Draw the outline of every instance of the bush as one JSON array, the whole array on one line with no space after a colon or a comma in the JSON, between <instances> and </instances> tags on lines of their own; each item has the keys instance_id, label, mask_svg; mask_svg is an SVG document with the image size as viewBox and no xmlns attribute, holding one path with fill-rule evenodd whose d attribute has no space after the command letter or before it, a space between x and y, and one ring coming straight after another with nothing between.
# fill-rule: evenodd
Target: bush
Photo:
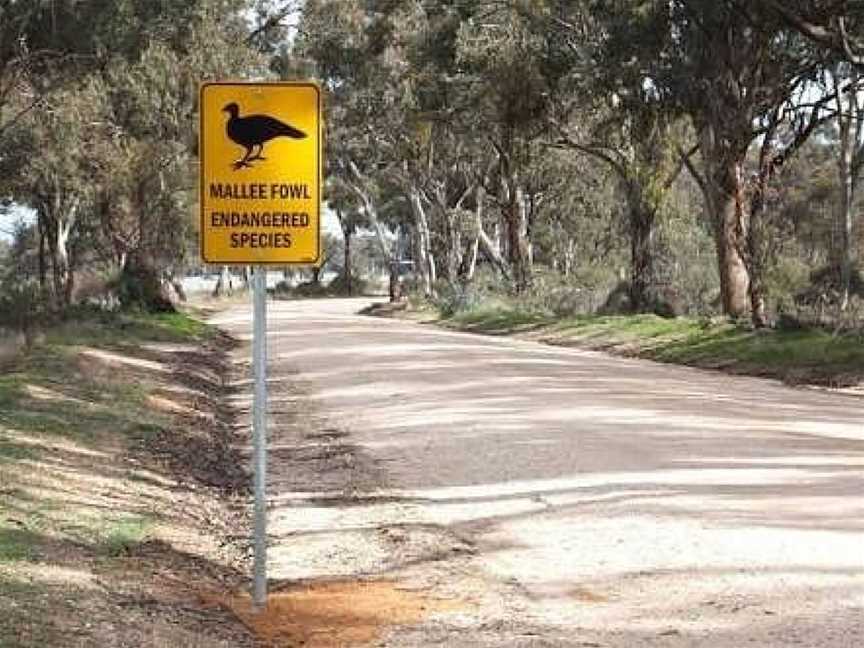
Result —
<instances>
[{"instance_id":1,"label":"bush","mask_svg":"<svg viewBox=\"0 0 864 648\"><path fill-rule=\"evenodd\" d=\"M271 289L269 291L271 295L278 299L281 298L286 299L291 297L294 290L294 286L285 280L279 282Z\"/></svg>"},{"instance_id":2,"label":"bush","mask_svg":"<svg viewBox=\"0 0 864 648\"><path fill-rule=\"evenodd\" d=\"M835 305L840 303L841 297L841 270L835 266L828 266L813 271L809 277L809 285L795 295L795 300L798 305L814 306L818 304ZM854 267L852 271L850 286L851 296L864 299L864 280L860 268Z\"/></svg>"},{"instance_id":3,"label":"bush","mask_svg":"<svg viewBox=\"0 0 864 648\"><path fill-rule=\"evenodd\" d=\"M482 289L472 283L463 284L459 283L451 284L447 282L438 282L433 300L433 303L442 317L451 317L459 313L475 308L484 301L484 295Z\"/></svg>"},{"instance_id":4,"label":"bush","mask_svg":"<svg viewBox=\"0 0 864 648\"><path fill-rule=\"evenodd\" d=\"M116 283L111 277L102 273L90 272L83 272L77 278L73 298L75 303L95 307L101 310L112 311L121 306L113 288Z\"/></svg>"},{"instance_id":5,"label":"bush","mask_svg":"<svg viewBox=\"0 0 864 648\"><path fill-rule=\"evenodd\" d=\"M159 272L153 265L142 260L135 260L130 258L115 281L112 287L115 291L122 307L127 310L139 310L152 313L169 312L177 312L169 295L164 288Z\"/></svg>"},{"instance_id":6,"label":"bush","mask_svg":"<svg viewBox=\"0 0 864 648\"><path fill-rule=\"evenodd\" d=\"M26 281L22 282L12 282L8 281L0 283L0 326L9 328L24 335L28 347L33 343L39 324L44 322L50 312L42 296L39 287L35 282Z\"/></svg>"},{"instance_id":7,"label":"bush","mask_svg":"<svg viewBox=\"0 0 864 648\"><path fill-rule=\"evenodd\" d=\"M328 284L327 289L330 294L340 296L347 296L349 294L347 277L343 271ZM351 295L365 295L368 288L367 282L358 276L354 275L351 280Z\"/></svg>"},{"instance_id":8,"label":"bush","mask_svg":"<svg viewBox=\"0 0 864 648\"><path fill-rule=\"evenodd\" d=\"M300 284L293 289L293 295L297 297L321 297L329 295L327 287L320 283L312 282L306 282Z\"/></svg>"}]
</instances>

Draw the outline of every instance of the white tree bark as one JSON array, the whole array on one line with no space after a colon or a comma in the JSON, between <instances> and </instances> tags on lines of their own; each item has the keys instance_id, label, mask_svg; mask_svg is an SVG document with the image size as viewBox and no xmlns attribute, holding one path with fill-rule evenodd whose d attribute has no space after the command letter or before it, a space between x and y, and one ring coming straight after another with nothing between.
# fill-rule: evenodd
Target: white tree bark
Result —
<instances>
[{"instance_id":1,"label":"white tree bark","mask_svg":"<svg viewBox=\"0 0 864 648\"><path fill-rule=\"evenodd\" d=\"M851 282L855 253L853 248L854 206L858 179L864 159L864 101L858 88L862 74L856 69L842 70L839 66L831 72L834 89L834 99L837 116L838 138L837 165L839 192L839 199L837 205L836 221L839 238L836 260L840 270L840 310L845 311L849 305L851 293Z\"/></svg>"},{"instance_id":2,"label":"white tree bark","mask_svg":"<svg viewBox=\"0 0 864 648\"><path fill-rule=\"evenodd\" d=\"M408 196L414 218L415 231L417 236L416 245L416 257L415 261L417 270L419 270L423 286L424 296L429 297L434 296L434 285L437 279L437 272L434 254L431 247L431 236L427 217L420 192L416 186L412 186Z\"/></svg>"}]
</instances>

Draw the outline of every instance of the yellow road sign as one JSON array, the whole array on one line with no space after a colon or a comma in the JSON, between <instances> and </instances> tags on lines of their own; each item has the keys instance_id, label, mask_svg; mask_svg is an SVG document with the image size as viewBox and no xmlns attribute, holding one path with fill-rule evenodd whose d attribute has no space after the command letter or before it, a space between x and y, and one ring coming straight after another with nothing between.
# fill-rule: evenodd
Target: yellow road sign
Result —
<instances>
[{"instance_id":1,"label":"yellow road sign","mask_svg":"<svg viewBox=\"0 0 864 648\"><path fill-rule=\"evenodd\" d=\"M321 136L321 101L319 88L314 83L207 83L202 85L200 96L200 164L201 256L207 264L317 264L320 254Z\"/></svg>"}]
</instances>

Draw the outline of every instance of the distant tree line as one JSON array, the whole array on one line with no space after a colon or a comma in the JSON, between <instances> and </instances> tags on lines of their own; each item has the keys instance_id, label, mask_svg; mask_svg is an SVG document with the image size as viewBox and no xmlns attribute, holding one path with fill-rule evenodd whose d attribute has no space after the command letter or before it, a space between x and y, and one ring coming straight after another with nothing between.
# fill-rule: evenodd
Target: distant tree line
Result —
<instances>
[{"instance_id":1,"label":"distant tree line","mask_svg":"<svg viewBox=\"0 0 864 648\"><path fill-rule=\"evenodd\" d=\"M631 311L718 312L766 327L778 314L802 307L858 317L864 292L859 267L862 234L858 182L864 158L864 6L844 0L476 0L180 0L155 3L148 0L0 0L0 198L35 210L37 223L23 228L3 255L0 294L30 295L23 301L58 313L86 295L92 277L110 278L122 301L158 304L158 290L195 258L197 87L201 80L318 78L326 93L326 199L340 221L344 240L339 268L350 287L352 239L370 232L393 274L393 297L407 262L418 292L432 299L465 294L482 281L519 296L556 286L603 294L603 305Z\"/></svg>"},{"instance_id":2,"label":"distant tree line","mask_svg":"<svg viewBox=\"0 0 864 648\"><path fill-rule=\"evenodd\" d=\"M237 3L224 0L193 0L155 3L148 0L1 0L0 5L0 194L7 202L35 210L36 223L19 231L4 265L0 288L8 300L16 294L28 304L40 303L48 312L59 313L111 280L121 300L150 308L169 307L160 287L188 261L194 229L197 128L197 88L202 79L267 75L267 59L246 43L250 29Z\"/></svg>"},{"instance_id":3,"label":"distant tree line","mask_svg":"<svg viewBox=\"0 0 864 648\"><path fill-rule=\"evenodd\" d=\"M862 90L860 73L864 46L864 10L858 3L717 0L629 1L526 0L462 2L443 0L307 0L292 53L295 65L305 62L328 90L328 162L331 199L350 220L378 232L382 251L393 258L395 239L384 237L385 229L407 233L420 289L428 296L471 283L478 266L493 267L516 294L538 289L536 279L547 271L588 285L605 272L607 283L624 274L624 306L633 311L653 310L671 293L691 290L688 309L715 309L764 327L791 290L820 280L823 302L846 310L861 281L856 268L861 237L856 190L862 159ZM692 263L716 283L714 292L682 284ZM782 277L784 271L800 279L794 287Z\"/></svg>"}]
</instances>

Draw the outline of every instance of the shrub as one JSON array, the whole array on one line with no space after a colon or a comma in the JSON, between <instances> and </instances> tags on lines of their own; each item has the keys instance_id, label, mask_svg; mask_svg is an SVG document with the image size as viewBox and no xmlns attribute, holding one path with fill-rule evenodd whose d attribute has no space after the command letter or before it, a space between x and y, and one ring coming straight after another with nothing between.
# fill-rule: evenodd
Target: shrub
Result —
<instances>
[{"instance_id":1,"label":"shrub","mask_svg":"<svg viewBox=\"0 0 864 648\"><path fill-rule=\"evenodd\" d=\"M435 296L432 301L442 317L451 317L459 313L475 308L484 301L483 290L472 283L452 283L440 281L436 287Z\"/></svg>"},{"instance_id":2,"label":"shrub","mask_svg":"<svg viewBox=\"0 0 864 648\"><path fill-rule=\"evenodd\" d=\"M327 289L330 294L341 296L346 296L349 294L347 277L343 271L338 275L328 284ZM367 282L358 276L353 275L351 279L351 295L365 295L368 288Z\"/></svg>"},{"instance_id":3,"label":"shrub","mask_svg":"<svg viewBox=\"0 0 864 648\"><path fill-rule=\"evenodd\" d=\"M37 284L30 281L14 282L8 280L0 283L0 325L11 329L24 335L27 345L32 345L39 325L48 317L49 310Z\"/></svg>"},{"instance_id":4,"label":"shrub","mask_svg":"<svg viewBox=\"0 0 864 648\"><path fill-rule=\"evenodd\" d=\"M163 312L177 312L163 285L160 274L152 264L142 260L134 260L130 258L115 281L112 287L115 291L122 307L127 310L139 310L156 313Z\"/></svg>"}]
</instances>

